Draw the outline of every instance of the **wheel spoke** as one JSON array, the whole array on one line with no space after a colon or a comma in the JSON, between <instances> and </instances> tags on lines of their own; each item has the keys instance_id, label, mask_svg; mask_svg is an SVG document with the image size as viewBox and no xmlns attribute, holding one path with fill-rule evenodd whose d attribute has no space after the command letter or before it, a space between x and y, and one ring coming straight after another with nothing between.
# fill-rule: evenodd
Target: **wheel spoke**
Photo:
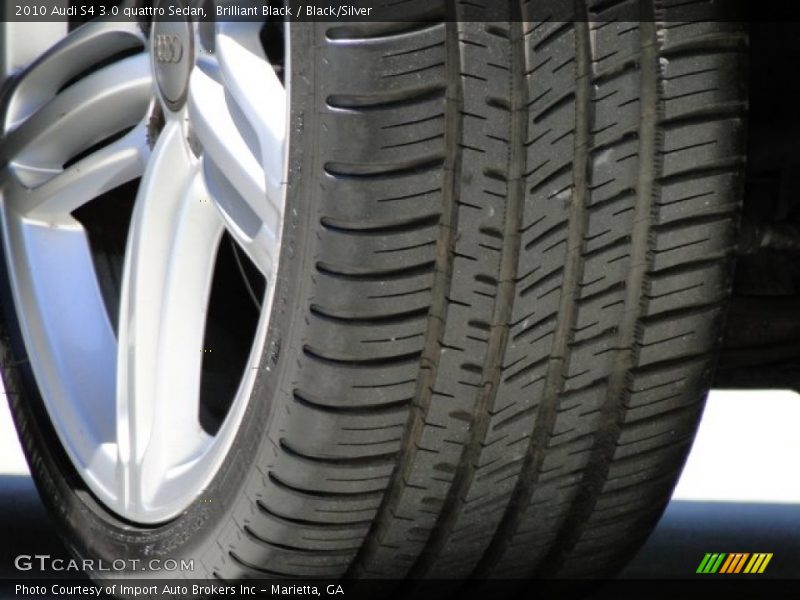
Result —
<instances>
[{"instance_id":1,"label":"wheel spoke","mask_svg":"<svg viewBox=\"0 0 800 600\"><path fill-rule=\"evenodd\" d=\"M260 50L257 32L251 24L242 23L243 32L229 29L233 24L218 25L217 48L219 63L206 60L193 72L189 95L189 113L196 134L204 151L204 172L212 200L219 209L230 232L265 276L271 277L276 260L285 192L284 172L285 156L285 90Z\"/></svg>"},{"instance_id":2,"label":"wheel spoke","mask_svg":"<svg viewBox=\"0 0 800 600\"><path fill-rule=\"evenodd\" d=\"M59 40L65 37L68 32L68 23L63 21L33 22L20 21L12 22L6 21L4 24L3 35L0 39L0 55L2 59L0 66L0 76L4 79L25 69L27 65L33 64L38 58L42 56Z\"/></svg>"},{"instance_id":3,"label":"wheel spoke","mask_svg":"<svg viewBox=\"0 0 800 600\"><path fill-rule=\"evenodd\" d=\"M223 79L226 85L229 96L247 120L249 125L256 134L259 142L258 154L265 174L269 201L274 202L280 199L285 177L285 166L286 114L287 92L274 70L266 59L259 35L261 24L252 22L223 22L217 24L216 48Z\"/></svg>"},{"instance_id":4,"label":"wheel spoke","mask_svg":"<svg viewBox=\"0 0 800 600\"><path fill-rule=\"evenodd\" d=\"M152 84L146 55L141 54L123 60L98 70L64 90L7 135L3 145L2 159L9 161L23 185L34 186L60 172L64 164L96 144L135 125L143 119L150 102Z\"/></svg>"},{"instance_id":5,"label":"wheel spoke","mask_svg":"<svg viewBox=\"0 0 800 600\"><path fill-rule=\"evenodd\" d=\"M31 219L42 220L51 223L72 222L71 212L88 202L142 175L149 153L149 147L146 140L146 126L142 123L120 139L84 158L35 188L27 188L13 175L6 178L5 199L12 210Z\"/></svg>"},{"instance_id":6,"label":"wheel spoke","mask_svg":"<svg viewBox=\"0 0 800 600\"><path fill-rule=\"evenodd\" d=\"M243 202L237 192L213 162L203 160L203 170L209 197L219 210L228 231L258 269L268 280L272 279L277 257L278 242L273 231L263 223L247 203Z\"/></svg>"},{"instance_id":7,"label":"wheel spoke","mask_svg":"<svg viewBox=\"0 0 800 600\"><path fill-rule=\"evenodd\" d=\"M124 271L120 315L117 389L121 481L129 512L144 515L155 498L170 496L171 472L188 464L209 440L199 425L199 389L205 319L215 257L223 225L212 204L207 202L198 163L191 157L179 125L174 122L167 125L154 149L150 169L143 178L133 218Z\"/></svg>"},{"instance_id":8,"label":"wheel spoke","mask_svg":"<svg viewBox=\"0 0 800 600\"><path fill-rule=\"evenodd\" d=\"M275 227L278 219L278 212L267 196L266 180L262 166L253 151L253 146L246 141L230 113L230 109L223 86L219 83L204 69L199 68L194 71L190 85L189 104L189 113L196 133L203 147L206 160L213 162L226 177L241 199L258 218L268 226Z\"/></svg>"},{"instance_id":9,"label":"wheel spoke","mask_svg":"<svg viewBox=\"0 0 800 600\"><path fill-rule=\"evenodd\" d=\"M114 359L116 342L94 274L91 253L84 232L77 222L54 229L48 225L27 221L3 211L3 234L6 254L17 258L7 264L16 307L24 307L24 318L19 321L26 344L33 348L56 348L55 352L29 352L29 358L51 417L69 434L63 437L72 456L102 484L102 470L108 470L113 463L108 460L104 466L101 454L116 438L114 427ZM79 410L69 400L74 397L82 399ZM70 290L68 301L64 299L64 290Z\"/></svg>"},{"instance_id":10,"label":"wheel spoke","mask_svg":"<svg viewBox=\"0 0 800 600\"><path fill-rule=\"evenodd\" d=\"M6 132L13 129L54 97L64 85L93 66L99 64L116 55L145 45L143 35L136 23L101 21L94 21L84 25L58 42L20 74L19 81L9 99L4 125ZM42 31L37 31L36 35L42 35Z\"/></svg>"}]
</instances>

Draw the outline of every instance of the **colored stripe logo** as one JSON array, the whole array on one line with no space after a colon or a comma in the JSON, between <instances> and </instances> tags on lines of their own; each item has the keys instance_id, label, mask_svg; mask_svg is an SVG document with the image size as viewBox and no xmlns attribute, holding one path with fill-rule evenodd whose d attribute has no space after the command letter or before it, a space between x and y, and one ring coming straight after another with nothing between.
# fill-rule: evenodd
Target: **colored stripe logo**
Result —
<instances>
[{"instance_id":1,"label":"colored stripe logo","mask_svg":"<svg viewBox=\"0 0 800 600\"><path fill-rule=\"evenodd\" d=\"M695 573L702 574L763 574L767 566L773 557L773 553L706 553Z\"/></svg>"}]
</instances>

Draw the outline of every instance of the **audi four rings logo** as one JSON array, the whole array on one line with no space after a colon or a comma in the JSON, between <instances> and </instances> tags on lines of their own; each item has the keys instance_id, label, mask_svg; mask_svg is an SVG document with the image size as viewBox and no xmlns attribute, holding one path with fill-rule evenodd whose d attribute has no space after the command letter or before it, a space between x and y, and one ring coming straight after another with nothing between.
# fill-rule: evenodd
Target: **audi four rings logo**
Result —
<instances>
[{"instance_id":1,"label":"audi four rings logo","mask_svg":"<svg viewBox=\"0 0 800 600\"><path fill-rule=\"evenodd\" d=\"M180 62L183 56L183 45L179 37L175 35L166 35L162 34L155 37L155 58L158 63L170 63L174 64Z\"/></svg>"}]
</instances>

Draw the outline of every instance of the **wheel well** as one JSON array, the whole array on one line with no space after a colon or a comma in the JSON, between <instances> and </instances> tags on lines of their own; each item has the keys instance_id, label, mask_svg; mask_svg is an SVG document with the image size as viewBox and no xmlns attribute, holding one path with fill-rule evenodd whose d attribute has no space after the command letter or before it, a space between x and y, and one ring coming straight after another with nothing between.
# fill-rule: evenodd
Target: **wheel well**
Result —
<instances>
[{"instance_id":1,"label":"wheel well","mask_svg":"<svg viewBox=\"0 0 800 600\"><path fill-rule=\"evenodd\" d=\"M788 67L800 60L800 22L756 22L750 24L748 145L745 197L733 296L715 383L716 387L800 389L800 247L800 111L796 108L800 94L800 81Z\"/></svg>"}]
</instances>

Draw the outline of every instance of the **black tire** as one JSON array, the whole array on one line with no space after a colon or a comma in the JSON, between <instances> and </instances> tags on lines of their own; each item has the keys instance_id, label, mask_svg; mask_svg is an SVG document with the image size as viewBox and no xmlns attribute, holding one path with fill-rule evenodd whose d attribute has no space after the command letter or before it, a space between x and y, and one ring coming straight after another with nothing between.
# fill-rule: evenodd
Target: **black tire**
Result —
<instances>
[{"instance_id":1,"label":"black tire","mask_svg":"<svg viewBox=\"0 0 800 600\"><path fill-rule=\"evenodd\" d=\"M12 315L5 325L4 378L25 449L42 493L70 544L82 556L100 558L155 556L196 558L194 577L284 576L337 577L598 576L617 570L645 538L666 504L693 437L709 382L729 288L743 180L746 35L738 24L707 21L678 26L659 2L579 2L575 22L521 24L523 2L509 2L507 22L486 24L477 0L441 12L462 22L382 24L320 24L292 29L293 116L288 219L272 324L259 383L233 450L206 496L173 522L152 529L122 522L93 500L57 444L20 357L24 357ZM622 10L639 15L640 22L608 22ZM710 20L723 3L707 2ZM430 16L430 2L421 2L421 16Z\"/></svg>"}]
</instances>

